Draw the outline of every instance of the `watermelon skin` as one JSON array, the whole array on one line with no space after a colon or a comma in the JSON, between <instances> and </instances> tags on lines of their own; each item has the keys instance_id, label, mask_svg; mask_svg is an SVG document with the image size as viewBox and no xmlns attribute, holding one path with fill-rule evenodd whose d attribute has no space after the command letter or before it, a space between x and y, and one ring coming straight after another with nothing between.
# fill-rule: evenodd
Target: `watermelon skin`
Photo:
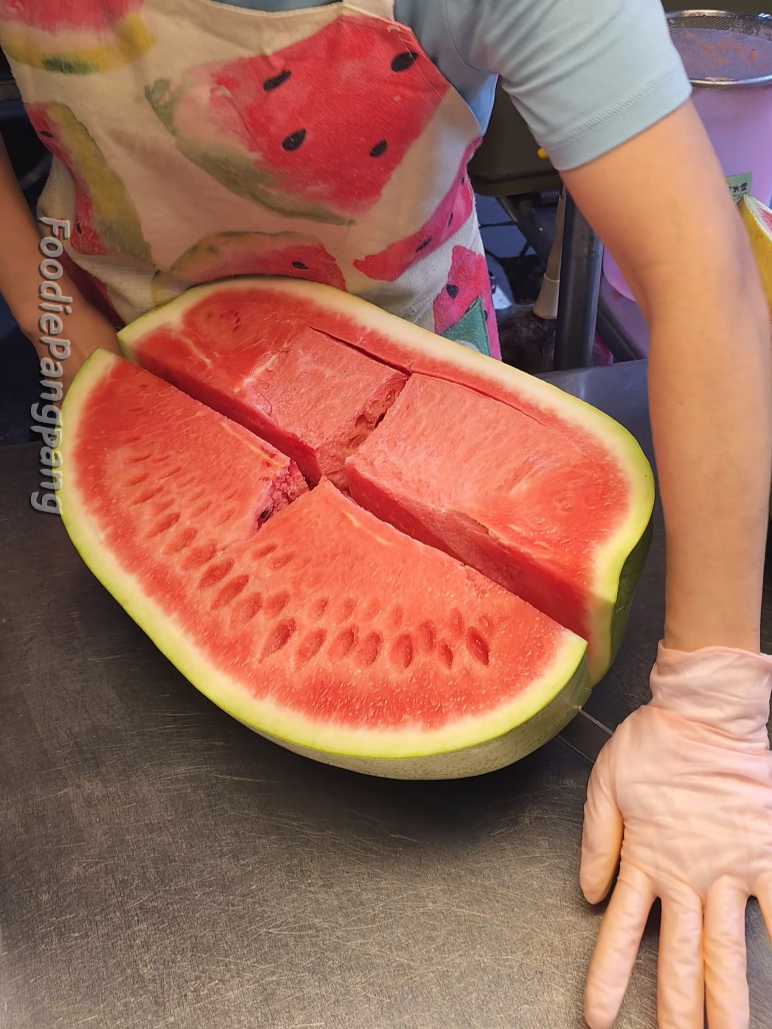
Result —
<instances>
[{"instance_id":1,"label":"watermelon skin","mask_svg":"<svg viewBox=\"0 0 772 1029\"><path fill-rule=\"evenodd\" d=\"M355 297L316 284L298 281L246 279L228 284L228 300L219 313L222 321L235 317L240 325L250 325L259 317L278 336L290 334L300 323L344 342L409 375L418 374L469 387L520 412L540 424L570 435L598 476L605 478L612 494L623 498L618 523L599 539L586 561L588 635L595 637L594 680L609 666L620 644L628 616L633 589L643 569L651 535L654 488L653 473L638 444L628 432L606 415L551 385L406 322ZM207 299L216 301L224 286L200 286L160 310L144 316L118 334L125 353L131 357L149 334L180 323L185 313ZM240 307L233 304L232 289L243 297ZM209 307L210 317L215 322L216 302ZM612 611L610 626L606 612Z\"/></svg>"},{"instance_id":2,"label":"watermelon skin","mask_svg":"<svg viewBox=\"0 0 772 1029\"><path fill-rule=\"evenodd\" d=\"M64 164L73 180L75 191L75 215L69 243L75 251L87 255L100 255L112 252L126 254L146 264L152 261L150 250L143 236L138 214L119 176L109 167L96 143L84 125L78 121L69 107L58 103L26 105L26 110L32 124L44 145Z\"/></svg>"},{"instance_id":3,"label":"watermelon skin","mask_svg":"<svg viewBox=\"0 0 772 1029\"><path fill-rule=\"evenodd\" d=\"M315 486L324 475L341 490L348 490L345 459L361 445L397 397L408 377L316 330L296 324L281 334L255 316L250 306L240 311L241 292L227 293L227 286L215 305L206 301L187 310L179 327L165 326L147 337L131 356L141 365L195 398L243 425L294 459L309 482ZM226 317L221 319L223 295L227 298Z\"/></svg>"},{"instance_id":4,"label":"watermelon skin","mask_svg":"<svg viewBox=\"0 0 772 1029\"><path fill-rule=\"evenodd\" d=\"M152 287L154 303L158 306L167 302L192 285L243 275L278 275L315 281L345 291L347 285L335 260L318 241L295 233L224 232L203 238L177 259L167 272L157 272Z\"/></svg>"},{"instance_id":5,"label":"watermelon skin","mask_svg":"<svg viewBox=\"0 0 772 1029\"><path fill-rule=\"evenodd\" d=\"M366 16L345 14L311 36L267 56L257 56L191 68L179 84L161 78L147 87L146 97L185 155L231 190L286 215L344 224L366 213L374 205L412 143L419 138L450 86L424 54L410 50L400 32L384 33L382 21Z\"/></svg>"},{"instance_id":6,"label":"watermelon skin","mask_svg":"<svg viewBox=\"0 0 772 1029\"><path fill-rule=\"evenodd\" d=\"M414 374L380 425L347 462L348 485L354 501L409 534L460 559L589 641L588 660L591 676L596 680L606 671L607 657L602 643L610 636L614 605L594 595L585 573L595 548L615 530L624 511L624 482L596 476L593 458L565 432L539 424L529 416L462 386Z\"/></svg>"},{"instance_id":7,"label":"watermelon skin","mask_svg":"<svg viewBox=\"0 0 772 1029\"><path fill-rule=\"evenodd\" d=\"M152 47L155 41L147 27L142 14L143 0L23 0L0 0L0 45L11 60L50 72L78 75L99 73L135 60Z\"/></svg>"},{"instance_id":8,"label":"watermelon skin","mask_svg":"<svg viewBox=\"0 0 772 1029\"><path fill-rule=\"evenodd\" d=\"M422 227L409 237L394 243L379 253L355 261L354 266L364 274L374 280L395 281L418 261L428 256L459 230L471 215L474 208L474 194L466 170L467 164L482 140L476 139L469 146L465 152L458 172L451 187L432 215Z\"/></svg>"},{"instance_id":9,"label":"watermelon skin","mask_svg":"<svg viewBox=\"0 0 772 1029\"><path fill-rule=\"evenodd\" d=\"M239 720L276 742L325 762L392 777L446 778L486 772L525 755L572 716L589 691L583 641L469 568L408 538L352 503L327 482L308 494L287 459L242 429L120 358L97 350L79 372L63 406L61 509L67 530L88 565L138 623L196 687ZM255 517L277 495L285 505L265 518Z\"/></svg>"}]
</instances>

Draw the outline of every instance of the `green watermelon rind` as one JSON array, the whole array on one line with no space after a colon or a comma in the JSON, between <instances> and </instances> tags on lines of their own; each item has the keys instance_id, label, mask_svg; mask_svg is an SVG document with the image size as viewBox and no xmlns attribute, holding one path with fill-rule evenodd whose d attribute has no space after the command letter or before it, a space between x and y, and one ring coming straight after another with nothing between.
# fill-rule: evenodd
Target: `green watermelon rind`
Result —
<instances>
[{"instance_id":1,"label":"green watermelon rind","mask_svg":"<svg viewBox=\"0 0 772 1029\"><path fill-rule=\"evenodd\" d=\"M626 481L630 492L627 517L607 543L597 549L592 587L599 602L590 615L600 644L589 672L594 686L607 671L618 648L627 619L633 590L642 570L649 544L649 530L655 499L654 476L651 468L637 441L626 429L601 411L550 384L461 345L456 344L390 314L361 299L320 284L302 280L261 277L244 277L206 284L192 288L163 307L144 315L118 333L124 355L137 363L136 346L151 330L180 321L187 309L223 288L280 290L287 293L289 305L295 297L316 303L346 318L361 322L364 331L382 333L392 345L392 352L378 352L363 346L363 352L409 371L430 375L466 385L518 408L518 399L594 437L615 460ZM402 347L401 361L396 361L396 352Z\"/></svg>"},{"instance_id":2,"label":"green watermelon rind","mask_svg":"<svg viewBox=\"0 0 772 1029\"><path fill-rule=\"evenodd\" d=\"M79 414L102 379L114 366L114 356L97 349L83 366L66 396L62 410L61 466L63 471L60 495L63 522L72 541L90 570L162 652L194 686L227 713L273 742L322 762L370 774L396 778L454 778L486 773L518 761L548 741L573 718L591 693L585 658L586 643L566 629L552 661L541 675L508 704L478 718L458 721L437 731L408 730L376 731L320 724L278 708L269 701L256 700L187 639L182 626L145 593L102 541L98 524L89 517L84 499L79 491L76 458Z\"/></svg>"}]
</instances>

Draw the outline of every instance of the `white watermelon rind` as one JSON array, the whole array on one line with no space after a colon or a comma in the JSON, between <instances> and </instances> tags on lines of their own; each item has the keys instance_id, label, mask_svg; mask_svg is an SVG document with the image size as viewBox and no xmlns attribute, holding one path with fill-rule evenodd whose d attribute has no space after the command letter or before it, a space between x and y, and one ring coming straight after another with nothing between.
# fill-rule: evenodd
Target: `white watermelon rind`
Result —
<instances>
[{"instance_id":1,"label":"white watermelon rind","mask_svg":"<svg viewBox=\"0 0 772 1029\"><path fill-rule=\"evenodd\" d=\"M287 294L290 305L293 297L318 303L345 317L359 320L365 329L382 333L420 356L447 366L449 380L459 381L456 371L479 377L560 418L567 426L574 426L591 434L615 460L629 487L628 514L615 533L595 553L592 589L598 604L589 615L596 628L597 647L589 670L594 685L609 667L620 640L629 607L629 596L620 596L620 587L627 579L637 579L645 559L655 496L654 475L637 441L625 428L598 409L546 382L416 326L361 299L320 284L294 279L240 277L194 287L164 306L137 319L118 334L125 355L136 362L135 344L154 329L179 321L188 308L224 288L280 290Z\"/></svg>"},{"instance_id":2,"label":"white watermelon rind","mask_svg":"<svg viewBox=\"0 0 772 1029\"><path fill-rule=\"evenodd\" d=\"M207 654L189 641L181 625L150 597L104 541L98 522L88 512L88 503L78 483L77 446L80 413L104 376L114 367L114 356L98 350L88 359L74 381L63 404L61 454L62 482L59 494L64 524L74 545L89 568L156 646L197 689L230 715L273 742L319 761L369 774L408 779L454 778L486 773L521 759L558 733L577 713L591 692L585 659L586 643L566 630L550 666L511 702L482 717L460 720L440 730L372 731L316 722L271 703L251 697L237 681L216 667Z\"/></svg>"}]
</instances>

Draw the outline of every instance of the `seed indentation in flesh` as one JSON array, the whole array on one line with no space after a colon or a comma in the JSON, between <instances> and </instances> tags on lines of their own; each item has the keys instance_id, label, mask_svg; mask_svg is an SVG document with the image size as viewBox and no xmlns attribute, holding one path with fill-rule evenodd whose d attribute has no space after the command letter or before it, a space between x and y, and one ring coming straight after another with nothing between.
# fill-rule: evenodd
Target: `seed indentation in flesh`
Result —
<instances>
[{"instance_id":1,"label":"seed indentation in flesh","mask_svg":"<svg viewBox=\"0 0 772 1029\"><path fill-rule=\"evenodd\" d=\"M265 612L268 617L277 617L286 606L289 600L289 592L282 591L267 598L265 602Z\"/></svg>"},{"instance_id":2,"label":"seed indentation in flesh","mask_svg":"<svg viewBox=\"0 0 772 1029\"><path fill-rule=\"evenodd\" d=\"M463 634L465 626L463 617L457 609L451 613L450 622L450 632L452 639L456 640L460 639Z\"/></svg>"},{"instance_id":3,"label":"seed indentation in flesh","mask_svg":"<svg viewBox=\"0 0 772 1029\"><path fill-rule=\"evenodd\" d=\"M467 632L466 639L466 645L469 652L472 656L482 664L486 666L489 664L489 645L482 635L476 630L472 628Z\"/></svg>"},{"instance_id":4,"label":"seed indentation in flesh","mask_svg":"<svg viewBox=\"0 0 772 1029\"><path fill-rule=\"evenodd\" d=\"M451 668L453 663L454 657L452 649L446 641L441 641L437 647L436 652L440 660L447 668Z\"/></svg>"},{"instance_id":5,"label":"seed indentation in flesh","mask_svg":"<svg viewBox=\"0 0 772 1029\"><path fill-rule=\"evenodd\" d=\"M149 478L149 472L144 472L139 475L131 479L124 482L125 489L132 488L142 484Z\"/></svg>"},{"instance_id":6,"label":"seed indentation in flesh","mask_svg":"<svg viewBox=\"0 0 772 1029\"><path fill-rule=\"evenodd\" d=\"M178 512L173 512L166 515L162 518L152 527L148 533L148 538L152 538L162 534L172 528L179 520L182 515Z\"/></svg>"},{"instance_id":7,"label":"seed indentation in flesh","mask_svg":"<svg viewBox=\"0 0 772 1029\"><path fill-rule=\"evenodd\" d=\"M163 487L160 485L155 486L157 487L145 490L136 498L130 501L130 506L138 506L147 502L152 499L163 491Z\"/></svg>"},{"instance_id":8,"label":"seed indentation in flesh","mask_svg":"<svg viewBox=\"0 0 772 1029\"><path fill-rule=\"evenodd\" d=\"M435 645L436 639L436 628L433 622L429 621L424 621L418 627L415 634L418 645L421 650L428 653L432 651Z\"/></svg>"},{"instance_id":9,"label":"seed indentation in flesh","mask_svg":"<svg viewBox=\"0 0 772 1029\"><path fill-rule=\"evenodd\" d=\"M356 645L358 635L355 628L350 627L339 633L330 644L329 653L330 659L334 661L340 660L348 656Z\"/></svg>"},{"instance_id":10,"label":"seed indentation in flesh","mask_svg":"<svg viewBox=\"0 0 772 1029\"><path fill-rule=\"evenodd\" d=\"M296 623L292 618L278 623L273 627L266 640L262 652L261 659L265 659L275 654L286 646L296 631Z\"/></svg>"},{"instance_id":11,"label":"seed indentation in flesh","mask_svg":"<svg viewBox=\"0 0 772 1029\"><path fill-rule=\"evenodd\" d=\"M233 559L228 558L209 567L204 573L199 581L199 588L208 588L220 582L231 570L234 563Z\"/></svg>"},{"instance_id":12,"label":"seed indentation in flesh","mask_svg":"<svg viewBox=\"0 0 772 1029\"><path fill-rule=\"evenodd\" d=\"M262 596L258 591L245 597L243 602L240 606L238 614L239 618L244 622L252 620L261 610L263 602Z\"/></svg>"},{"instance_id":13,"label":"seed indentation in flesh","mask_svg":"<svg viewBox=\"0 0 772 1029\"><path fill-rule=\"evenodd\" d=\"M388 624L390 629L395 630L401 626L404 618L404 611L402 607L396 604L389 613Z\"/></svg>"},{"instance_id":14,"label":"seed indentation in flesh","mask_svg":"<svg viewBox=\"0 0 772 1029\"><path fill-rule=\"evenodd\" d=\"M294 560L295 554L292 552L287 552L277 555L270 563L270 567L277 570L285 567Z\"/></svg>"},{"instance_id":15,"label":"seed indentation in flesh","mask_svg":"<svg viewBox=\"0 0 772 1029\"><path fill-rule=\"evenodd\" d=\"M168 553L180 552L188 548L198 534L198 530L193 527L186 527L171 539L166 549Z\"/></svg>"},{"instance_id":16,"label":"seed indentation in flesh","mask_svg":"<svg viewBox=\"0 0 772 1029\"><path fill-rule=\"evenodd\" d=\"M315 618L319 618L323 617L328 608L330 603L330 599L326 597L322 597L315 601L311 609L311 615Z\"/></svg>"},{"instance_id":17,"label":"seed indentation in flesh","mask_svg":"<svg viewBox=\"0 0 772 1029\"><path fill-rule=\"evenodd\" d=\"M183 563L183 569L187 570L191 570L196 568L211 561L216 552L216 546L213 541L209 541L191 550Z\"/></svg>"},{"instance_id":18,"label":"seed indentation in flesh","mask_svg":"<svg viewBox=\"0 0 772 1029\"><path fill-rule=\"evenodd\" d=\"M319 627L305 635L300 644L297 651L297 659L300 664L305 664L316 656L323 646L327 636L327 631Z\"/></svg>"},{"instance_id":19,"label":"seed indentation in flesh","mask_svg":"<svg viewBox=\"0 0 772 1029\"><path fill-rule=\"evenodd\" d=\"M249 576L245 574L237 576L225 583L217 593L212 604L212 609L219 609L231 603L241 594L248 584L249 580Z\"/></svg>"},{"instance_id":20,"label":"seed indentation in flesh","mask_svg":"<svg viewBox=\"0 0 772 1029\"><path fill-rule=\"evenodd\" d=\"M356 608L357 604L356 599L347 596L341 603L339 611L339 621L344 622L349 620L352 616Z\"/></svg>"},{"instance_id":21,"label":"seed indentation in flesh","mask_svg":"<svg viewBox=\"0 0 772 1029\"><path fill-rule=\"evenodd\" d=\"M412 637L408 634L402 634L393 641L390 650L390 656L393 663L398 667L403 669L407 669L413 661L415 649Z\"/></svg>"},{"instance_id":22,"label":"seed indentation in flesh","mask_svg":"<svg viewBox=\"0 0 772 1029\"><path fill-rule=\"evenodd\" d=\"M377 660L381 652L383 641L382 636L376 632L370 632L362 641L357 651L357 659L362 667L368 667L374 664Z\"/></svg>"}]
</instances>

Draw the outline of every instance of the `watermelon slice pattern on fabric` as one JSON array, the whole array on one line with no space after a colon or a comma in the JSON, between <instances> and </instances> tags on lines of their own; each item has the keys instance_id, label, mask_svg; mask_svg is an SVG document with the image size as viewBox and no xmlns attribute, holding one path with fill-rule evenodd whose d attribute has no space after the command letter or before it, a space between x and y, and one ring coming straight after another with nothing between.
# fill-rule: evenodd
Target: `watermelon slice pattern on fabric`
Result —
<instances>
[{"instance_id":1,"label":"watermelon slice pattern on fabric","mask_svg":"<svg viewBox=\"0 0 772 1029\"><path fill-rule=\"evenodd\" d=\"M465 151L459 170L453 184L435 211L425 224L411 236L392 244L379 253L354 261L354 266L370 278L375 280L392 281L396 280L418 261L428 256L459 230L474 211L474 194L466 171L468 162L481 141L477 138Z\"/></svg>"},{"instance_id":2,"label":"watermelon slice pattern on fabric","mask_svg":"<svg viewBox=\"0 0 772 1029\"><path fill-rule=\"evenodd\" d=\"M110 252L121 253L147 263L151 262L150 250L143 237L138 214L120 178L108 165L95 141L86 128L74 115L69 107L59 103L27 104L26 109L31 122L42 142L65 166L73 179L75 194L75 215L69 243L76 252L89 255L100 255Z\"/></svg>"},{"instance_id":3,"label":"watermelon slice pattern on fabric","mask_svg":"<svg viewBox=\"0 0 772 1029\"><path fill-rule=\"evenodd\" d=\"M608 636L614 605L595 595L587 567L598 543L617 527L624 504L624 483L596 473L593 458L563 430L545 427L521 412L461 386L425 376L412 375L390 412L347 464L351 495L358 503L407 533L455 556L589 640L588 663L596 679L604 671L607 658L598 635Z\"/></svg>"},{"instance_id":4,"label":"watermelon slice pattern on fabric","mask_svg":"<svg viewBox=\"0 0 772 1029\"><path fill-rule=\"evenodd\" d=\"M275 53L191 68L178 84L161 78L146 87L146 97L185 155L232 191L286 215L344 224L370 210L413 142L419 137L450 87L429 59L398 31L385 32L382 20L360 15L342 15L315 34Z\"/></svg>"},{"instance_id":5,"label":"watermelon slice pattern on fabric","mask_svg":"<svg viewBox=\"0 0 772 1029\"><path fill-rule=\"evenodd\" d=\"M192 285L243 275L261 275L295 277L317 282L345 291L346 283L336 261L317 240L295 233L224 232L203 238L176 260L167 272L158 272L153 283L153 296L156 306L160 306Z\"/></svg>"},{"instance_id":6,"label":"watermelon slice pattern on fabric","mask_svg":"<svg viewBox=\"0 0 772 1029\"><path fill-rule=\"evenodd\" d=\"M206 300L185 312L181 325L166 325L147 337L136 357L143 366L266 439L294 459L310 483L317 484L323 474L342 490L346 490L345 460L363 442L394 401L407 380L405 375L314 329L297 323L282 332L259 315L238 290L231 293L228 301L227 286L214 303Z\"/></svg>"},{"instance_id":7,"label":"watermelon slice pattern on fabric","mask_svg":"<svg viewBox=\"0 0 772 1029\"><path fill-rule=\"evenodd\" d=\"M41 69L66 74L90 74L105 71L136 59L153 46L154 41L142 14L143 0L25 0L0 0L0 44L10 59Z\"/></svg>"},{"instance_id":8,"label":"watermelon slice pattern on fabric","mask_svg":"<svg viewBox=\"0 0 772 1029\"><path fill-rule=\"evenodd\" d=\"M459 342L464 341L471 343L480 352L489 356L499 356L498 338L495 314L493 307L489 273L484 255L464 247L457 246L452 249L451 264L447 282L434 301L433 309L436 333Z\"/></svg>"},{"instance_id":9,"label":"watermelon slice pattern on fabric","mask_svg":"<svg viewBox=\"0 0 772 1029\"><path fill-rule=\"evenodd\" d=\"M425 413L432 426L417 422L415 431L433 431L436 440L425 449L442 448L444 434L457 441L459 455L476 455L472 478L486 494L479 499L481 524L485 524L485 502L489 490L494 498L500 490L494 473L487 485L476 469L491 469L500 458L504 467L519 453L516 434L521 431L537 450L546 448L544 464L530 475L540 486L530 494L533 510L523 527L522 550L547 557L536 568L537 581L564 583L559 621L582 627L592 644L593 677L596 681L608 666L621 640L634 586L646 556L653 499L652 473L637 444L625 430L596 410L531 377L387 314L359 299L313 283L246 279L233 283L196 288L162 310L145 316L119 334L126 354L201 397L211 375L203 359L220 351L220 340L228 338L234 351L234 376L244 376L251 366L250 350L268 340L289 340L313 330L412 376L422 376L463 387L459 411L471 411L482 395L507 407L492 420L505 426L512 411L510 453L499 454L501 429L491 428L491 441L472 415L446 429L455 416L451 407L440 414L432 407ZM447 485L449 497L459 488L455 463L426 492L430 498ZM300 380L310 409L327 389L320 379L307 376ZM237 419L245 419L225 393L206 401ZM425 541L425 528L417 521L400 525ZM565 498L565 475L582 495L577 499ZM572 456L567 471L560 453L550 456L553 444ZM415 480L434 472L416 462ZM404 446L406 461L419 445L414 439ZM389 431L389 413L374 437ZM564 502L572 512L576 525L562 513ZM541 516L548 524L555 519L552 535L540 523ZM524 497L528 483L524 481L515 492ZM563 548L556 538L562 530L566 534ZM432 543L443 549L447 543L432 537ZM506 513L496 510L506 530ZM504 551L513 541L510 537L501 544ZM481 413L482 421L491 417L486 408Z\"/></svg>"},{"instance_id":10,"label":"watermelon slice pattern on fabric","mask_svg":"<svg viewBox=\"0 0 772 1029\"><path fill-rule=\"evenodd\" d=\"M249 433L122 359L98 350L81 370L63 405L62 510L66 527L90 567L159 646L200 690L237 718L281 744L321 760L373 773L410 777L445 777L491 770L524 755L563 724L588 694L583 641L500 587L446 555L413 540L359 508L327 482L308 494L291 463Z\"/></svg>"}]
</instances>

